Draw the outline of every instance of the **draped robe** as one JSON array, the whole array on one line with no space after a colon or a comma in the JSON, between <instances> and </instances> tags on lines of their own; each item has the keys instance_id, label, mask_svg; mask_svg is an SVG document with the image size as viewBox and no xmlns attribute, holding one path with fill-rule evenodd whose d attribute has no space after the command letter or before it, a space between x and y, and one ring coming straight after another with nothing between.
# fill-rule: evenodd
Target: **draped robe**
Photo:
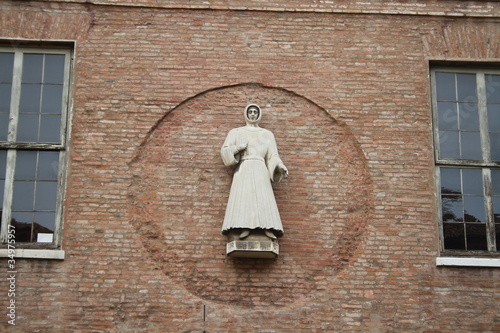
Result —
<instances>
[{"instance_id":1,"label":"draped robe","mask_svg":"<svg viewBox=\"0 0 500 333\"><path fill-rule=\"evenodd\" d=\"M226 166L238 165L234 174L222 229L223 235L231 229L239 228L250 229L267 229L275 232L277 236L283 235L283 229L272 187L271 181L280 182L284 175L278 166L282 162L279 157L276 142L273 133L260 127L245 126L233 129L229 132L221 149L222 160ZM246 150L238 152L238 144L248 143Z\"/></svg>"}]
</instances>

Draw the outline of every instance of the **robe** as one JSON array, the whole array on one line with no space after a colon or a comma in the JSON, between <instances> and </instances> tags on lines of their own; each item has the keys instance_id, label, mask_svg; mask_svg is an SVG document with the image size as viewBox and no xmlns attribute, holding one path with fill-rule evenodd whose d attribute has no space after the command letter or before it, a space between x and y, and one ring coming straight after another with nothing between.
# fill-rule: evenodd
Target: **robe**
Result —
<instances>
[{"instance_id":1,"label":"robe","mask_svg":"<svg viewBox=\"0 0 500 333\"><path fill-rule=\"evenodd\" d=\"M223 235L231 229L239 228L250 229L267 229L275 232L277 236L283 235L283 229L272 187L271 181L278 182L284 177L278 166L282 162L279 157L276 142L273 133L260 127L245 126L233 129L229 132L221 149L222 160L226 166L237 165L233 178L222 230ZM248 142L247 149L237 153L237 145Z\"/></svg>"}]
</instances>

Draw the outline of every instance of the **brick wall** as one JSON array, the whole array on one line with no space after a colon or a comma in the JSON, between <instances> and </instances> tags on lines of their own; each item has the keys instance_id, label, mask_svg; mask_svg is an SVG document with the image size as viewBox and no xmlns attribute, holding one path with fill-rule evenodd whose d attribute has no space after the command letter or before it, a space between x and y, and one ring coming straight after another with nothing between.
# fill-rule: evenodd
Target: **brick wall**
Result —
<instances>
[{"instance_id":1,"label":"brick wall","mask_svg":"<svg viewBox=\"0 0 500 333\"><path fill-rule=\"evenodd\" d=\"M426 2L426 6L406 1L382 8L373 0L361 8L346 2L305 6L303 2L289 1L279 7L273 2L210 1L205 7L149 1L131 4L99 5L69 1L38 2L5 1L0 4L0 37L10 39L76 40L72 95L72 116L63 235L64 261L17 259L17 327L11 327L2 319L0 326L14 332L288 332L452 332L461 331L492 332L498 329L498 268L439 268L434 265L438 250L429 83L429 60L499 60L500 24L495 16L500 7L493 2ZM242 110L250 102L259 102L264 112L261 126L273 130L290 177L274 187L285 230L278 260L240 260L225 257L225 238L219 234L231 180L231 170L223 166L218 152L228 130L244 124ZM1 274L0 290L6 290L6 267ZM5 303L6 293L0 292L1 305Z\"/></svg>"}]
</instances>

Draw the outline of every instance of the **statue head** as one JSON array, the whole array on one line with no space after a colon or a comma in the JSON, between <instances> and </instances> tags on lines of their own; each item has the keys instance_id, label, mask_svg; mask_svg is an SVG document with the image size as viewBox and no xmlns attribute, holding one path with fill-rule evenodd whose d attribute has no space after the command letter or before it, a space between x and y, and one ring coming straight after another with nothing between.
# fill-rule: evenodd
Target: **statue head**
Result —
<instances>
[{"instance_id":1,"label":"statue head","mask_svg":"<svg viewBox=\"0 0 500 333\"><path fill-rule=\"evenodd\" d=\"M244 115L245 117L246 122L250 124L258 124L261 118L262 114L261 110L259 106L255 104L249 104L245 109Z\"/></svg>"}]
</instances>

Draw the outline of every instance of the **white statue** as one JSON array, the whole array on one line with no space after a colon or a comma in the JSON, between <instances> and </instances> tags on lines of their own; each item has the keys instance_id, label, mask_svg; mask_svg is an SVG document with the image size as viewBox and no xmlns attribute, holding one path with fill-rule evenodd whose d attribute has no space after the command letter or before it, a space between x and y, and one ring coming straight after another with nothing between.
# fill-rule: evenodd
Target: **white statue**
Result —
<instances>
[{"instance_id":1,"label":"white statue","mask_svg":"<svg viewBox=\"0 0 500 333\"><path fill-rule=\"evenodd\" d=\"M229 132L221 149L222 160L226 166L238 165L234 175L221 233L226 234L230 231L238 231L240 240L246 238L252 230L259 229L264 231L267 237L275 239L283 234L283 229L272 187L271 181L278 182L288 175L288 171L279 157L276 143L273 133L258 126L262 113L258 105L250 104L245 109L246 126L233 129Z\"/></svg>"}]
</instances>

